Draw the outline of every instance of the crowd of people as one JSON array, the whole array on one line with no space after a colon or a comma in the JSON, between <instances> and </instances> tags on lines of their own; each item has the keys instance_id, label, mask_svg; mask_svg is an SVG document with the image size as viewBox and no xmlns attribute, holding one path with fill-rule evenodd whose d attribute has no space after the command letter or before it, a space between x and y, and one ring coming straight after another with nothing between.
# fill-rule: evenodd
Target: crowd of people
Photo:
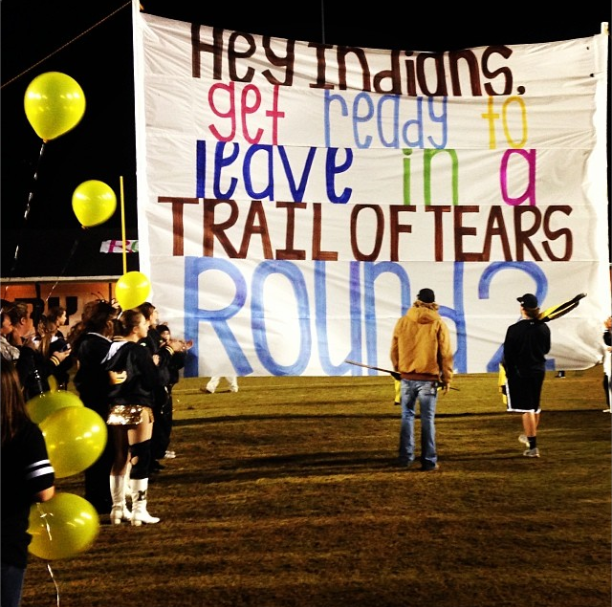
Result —
<instances>
[{"instance_id":1,"label":"crowd of people","mask_svg":"<svg viewBox=\"0 0 612 607\"><path fill-rule=\"evenodd\" d=\"M127 521L136 526L155 523L160 520L147 512L148 479L162 470L160 460L175 457L175 453L169 449L173 417L172 389L179 379L180 369L184 367L186 354L193 343L172 338L168 325L159 328L157 310L149 301L135 309L122 311L117 305L101 300L95 300L87 303L78 322L63 332L60 328L66 324L67 315L64 307L54 307L43 313L34 314L26 303L2 301L0 341L3 361L13 366L20 388L19 393L24 402L51 389L67 389L71 373L75 387L83 404L97 413L109 426L108 438L103 453L84 473L84 496L100 514L109 514L112 525ZM127 506L126 497L131 501L131 510Z\"/></svg>"}]
</instances>

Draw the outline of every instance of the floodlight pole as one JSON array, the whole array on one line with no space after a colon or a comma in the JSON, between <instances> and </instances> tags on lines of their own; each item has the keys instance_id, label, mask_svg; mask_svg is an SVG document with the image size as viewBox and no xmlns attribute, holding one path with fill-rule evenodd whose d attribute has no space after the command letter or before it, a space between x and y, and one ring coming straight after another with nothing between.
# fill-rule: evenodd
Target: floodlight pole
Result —
<instances>
[{"instance_id":1,"label":"floodlight pole","mask_svg":"<svg viewBox=\"0 0 612 607\"><path fill-rule=\"evenodd\" d=\"M321 17L322 39L322 43L325 44L325 28L324 7L324 0L321 0Z\"/></svg>"}]
</instances>

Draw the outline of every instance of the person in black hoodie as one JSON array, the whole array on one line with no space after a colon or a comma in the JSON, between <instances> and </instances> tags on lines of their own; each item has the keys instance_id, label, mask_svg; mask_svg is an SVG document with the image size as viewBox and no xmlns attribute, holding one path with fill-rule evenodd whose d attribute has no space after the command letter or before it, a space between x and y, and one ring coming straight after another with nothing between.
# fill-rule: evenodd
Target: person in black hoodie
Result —
<instances>
[{"instance_id":1,"label":"person in black hoodie","mask_svg":"<svg viewBox=\"0 0 612 607\"><path fill-rule=\"evenodd\" d=\"M113 502L111 513L111 524L119 524L124 520L125 502L125 483L128 467L132 497L131 523L135 526L158 523L160 519L149 514L147 510L147 500L151 455L151 440L154 422L154 413L157 409L157 394L163 385L151 352L142 342L148 335L149 324L139 309L124 311L119 318L123 340L112 342L104 367L109 373L112 385L110 392L111 407L107 420L114 438L115 456L110 475L110 485ZM172 356L172 348L167 344L159 350L168 349L167 355Z\"/></svg>"},{"instance_id":2,"label":"person in black hoodie","mask_svg":"<svg viewBox=\"0 0 612 607\"><path fill-rule=\"evenodd\" d=\"M167 449L169 445L172 422L172 416L171 379L174 372L172 367L178 363L177 355L185 351L187 346L184 341L171 338L165 340L161 337L158 326L158 313L154 305L149 302L145 302L136 308L142 312L148 324L147 336L141 342L147 346L152 355L160 376L160 382L155 394L156 410L151 442L151 449L150 472L152 476L165 468L158 460L165 458Z\"/></svg>"},{"instance_id":3,"label":"person in black hoodie","mask_svg":"<svg viewBox=\"0 0 612 607\"><path fill-rule=\"evenodd\" d=\"M532 458L541 457L537 443L537 430L541 414L540 400L543 383L545 378L546 362L545 356L551 349L551 336L549 327L544 321L539 319L540 313L536 296L528 293L516 299L520 304L521 319L508 328L503 346L503 361L507 378L507 410L522 413L522 418L524 433L519 436L519 441L525 445L524 456Z\"/></svg>"},{"instance_id":4,"label":"person in black hoodie","mask_svg":"<svg viewBox=\"0 0 612 607\"><path fill-rule=\"evenodd\" d=\"M172 340L171 331L167 325L157 325L156 329L160 337L162 345L173 343L174 354L171 358L162 375L162 380L165 384L167 396L164 406L161 411L161 415L158 421L161 428L160 437L160 441L157 448L156 459L161 459L163 458L172 459L177 455L174 451L168 450L173 424L173 401L172 394L173 386L178 383L180 376L180 370L185 366L187 351L193 344L192 340L187 342L179 340L177 349L176 340Z\"/></svg>"},{"instance_id":5,"label":"person in black hoodie","mask_svg":"<svg viewBox=\"0 0 612 607\"><path fill-rule=\"evenodd\" d=\"M160 384L156 392L156 412L151 441L151 450L150 471L151 475L160 472L165 467L158 461L164 457L166 449L169 443L169 435L167 427L168 407L169 397L166 387L169 377L169 365L171 356L168 355L168 351L160 351L163 341L157 329L158 313L154 305L149 302L145 302L136 308L141 311L147 322L148 326L147 335L141 342L148 348L152 355L160 376Z\"/></svg>"},{"instance_id":6,"label":"person in black hoodie","mask_svg":"<svg viewBox=\"0 0 612 607\"><path fill-rule=\"evenodd\" d=\"M77 366L77 371L74 377L74 384L84 405L94 411L106 421L109 411L109 395L110 387L109 376L102 363L109 351L113 335L113 322L119 311L109 303L102 300L87 302L80 321L71 330L68 337ZM96 509L99 514L109 514L113 505L108 480L114 456L113 436L109 433L103 453L85 472L85 497ZM127 510L126 517L131 516Z\"/></svg>"}]
</instances>

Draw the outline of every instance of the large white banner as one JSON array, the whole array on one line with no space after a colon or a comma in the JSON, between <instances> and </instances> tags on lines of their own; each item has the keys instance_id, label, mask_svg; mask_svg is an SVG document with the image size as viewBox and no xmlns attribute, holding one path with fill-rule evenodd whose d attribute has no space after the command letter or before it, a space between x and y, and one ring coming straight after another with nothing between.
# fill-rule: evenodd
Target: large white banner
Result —
<instances>
[{"instance_id":1,"label":"large white banner","mask_svg":"<svg viewBox=\"0 0 612 607\"><path fill-rule=\"evenodd\" d=\"M603 321L610 313L606 145L607 40L604 34L578 40L519 46L499 45L438 54L335 46L274 38L175 21L141 13L134 2L134 33L140 265L152 284L152 301L174 333L195 340L186 375L362 375L367 371L345 362L347 358L388 369L391 337L396 320L409 308L420 288L432 288L454 340L457 373L496 372L507 327L519 318L518 296L534 292L544 309L586 292L578 308L552 323L551 369L581 369L601 362Z\"/></svg>"}]
</instances>

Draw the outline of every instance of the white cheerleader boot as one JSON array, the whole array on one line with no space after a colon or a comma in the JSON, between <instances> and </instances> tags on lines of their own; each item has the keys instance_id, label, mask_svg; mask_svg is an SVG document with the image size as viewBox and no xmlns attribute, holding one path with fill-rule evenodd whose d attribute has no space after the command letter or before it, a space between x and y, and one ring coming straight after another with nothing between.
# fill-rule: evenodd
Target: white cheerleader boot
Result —
<instances>
[{"instance_id":1,"label":"white cheerleader boot","mask_svg":"<svg viewBox=\"0 0 612 607\"><path fill-rule=\"evenodd\" d=\"M154 524L160 522L160 518L151 516L147 511L147 500L148 478L143 479L131 479L132 495L132 517L131 524L134 526L140 526L144 524Z\"/></svg>"},{"instance_id":2,"label":"white cheerleader boot","mask_svg":"<svg viewBox=\"0 0 612 607\"><path fill-rule=\"evenodd\" d=\"M123 475L110 475L110 489L113 503L110 515L110 521L112 525L119 525L123 521L131 521L133 515L127 507L125 499L125 481L126 477Z\"/></svg>"}]
</instances>

